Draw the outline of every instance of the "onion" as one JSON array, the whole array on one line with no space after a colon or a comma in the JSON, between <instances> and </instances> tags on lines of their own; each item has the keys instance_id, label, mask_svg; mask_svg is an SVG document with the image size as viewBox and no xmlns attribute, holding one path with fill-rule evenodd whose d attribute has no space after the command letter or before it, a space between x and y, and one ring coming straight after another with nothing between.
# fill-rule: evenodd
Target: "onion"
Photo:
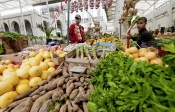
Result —
<instances>
[{"instance_id":1,"label":"onion","mask_svg":"<svg viewBox=\"0 0 175 112\"><path fill-rule=\"evenodd\" d=\"M139 52L145 51L145 52L149 51L145 48L141 48L140 47Z\"/></svg>"},{"instance_id":2,"label":"onion","mask_svg":"<svg viewBox=\"0 0 175 112\"><path fill-rule=\"evenodd\" d=\"M150 61L151 64L157 64L161 66L163 65L163 63L161 59L157 58Z\"/></svg>"},{"instance_id":3,"label":"onion","mask_svg":"<svg viewBox=\"0 0 175 112\"><path fill-rule=\"evenodd\" d=\"M149 61L146 57L145 57L141 57L137 60L142 61L150 62Z\"/></svg>"},{"instance_id":4,"label":"onion","mask_svg":"<svg viewBox=\"0 0 175 112\"><path fill-rule=\"evenodd\" d=\"M134 59L139 57L139 54L137 53L136 53L132 54L132 55Z\"/></svg>"},{"instance_id":5,"label":"onion","mask_svg":"<svg viewBox=\"0 0 175 112\"><path fill-rule=\"evenodd\" d=\"M138 49L135 47L131 47L130 49L129 47L129 52L132 54L138 52Z\"/></svg>"},{"instance_id":6,"label":"onion","mask_svg":"<svg viewBox=\"0 0 175 112\"><path fill-rule=\"evenodd\" d=\"M141 51L140 53L139 51L139 55L140 57L144 57L147 52L145 51Z\"/></svg>"},{"instance_id":7,"label":"onion","mask_svg":"<svg viewBox=\"0 0 175 112\"><path fill-rule=\"evenodd\" d=\"M156 58L156 54L153 52L147 52L145 55L146 58L150 60L152 60Z\"/></svg>"}]
</instances>

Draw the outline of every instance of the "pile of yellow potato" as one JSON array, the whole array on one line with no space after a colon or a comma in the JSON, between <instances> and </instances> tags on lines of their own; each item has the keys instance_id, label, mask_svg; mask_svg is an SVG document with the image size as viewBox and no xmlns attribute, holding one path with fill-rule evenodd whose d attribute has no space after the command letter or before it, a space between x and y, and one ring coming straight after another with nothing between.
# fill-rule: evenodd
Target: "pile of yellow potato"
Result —
<instances>
[{"instance_id":1,"label":"pile of yellow potato","mask_svg":"<svg viewBox=\"0 0 175 112\"><path fill-rule=\"evenodd\" d=\"M55 72L55 64L49 59L51 58L48 51L44 51L42 48L39 52L40 53L33 52L35 51L30 52L29 56L31 56L28 58L23 60L21 66L12 64L12 61L8 60L1 60L2 65L0 65L0 75L1 73L0 80L0 109L3 108L7 107L10 103L12 103L14 99L17 95L22 93L25 92L31 88L36 86L43 80L47 79L49 75Z\"/></svg>"},{"instance_id":2,"label":"pile of yellow potato","mask_svg":"<svg viewBox=\"0 0 175 112\"><path fill-rule=\"evenodd\" d=\"M122 53L125 55L130 55L134 60L135 61L145 61L150 63L151 64L157 64L162 66L163 64L162 60L159 58L157 56L155 52L151 52L150 50L146 48L142 48L138 49L136 47L133 47L126 49L125 52Z\"/></svg>"}]
</instances>

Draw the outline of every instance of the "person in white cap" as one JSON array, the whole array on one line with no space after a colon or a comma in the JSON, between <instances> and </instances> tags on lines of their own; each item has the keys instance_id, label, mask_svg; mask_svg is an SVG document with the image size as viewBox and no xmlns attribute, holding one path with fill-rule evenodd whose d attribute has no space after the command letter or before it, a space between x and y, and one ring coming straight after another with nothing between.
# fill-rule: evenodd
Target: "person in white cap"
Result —
<instances>
[{"instance_id":1,"label":"person in white cap","mask_svg":"<svg viewBox=\"0 0 175 112\"><path fill-rule=\"evenodd\" d=\"M71 42L72 43L84 43L85 42L85 38L84 27L80 25L81 19L81 17L78 13L75 17L76 23L70 25L69 30L69 39Z\"/></svg>"}]
</instances>

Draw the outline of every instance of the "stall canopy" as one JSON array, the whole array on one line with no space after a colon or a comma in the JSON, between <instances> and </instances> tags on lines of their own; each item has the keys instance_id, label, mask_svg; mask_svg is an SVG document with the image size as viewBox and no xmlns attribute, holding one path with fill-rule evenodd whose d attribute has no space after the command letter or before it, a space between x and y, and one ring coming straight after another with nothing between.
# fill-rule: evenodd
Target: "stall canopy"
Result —
<instances>
[{"instance_id":1,"label":"stall canopy","mask_svg":"<svg viewBox=\"0 0 175 112\"><path fill-rule=\"evenodd\" d=\"M157 9L162 7L160 6L167 5L169 2L169 0L141 0L137 3L136 7L138 10L138 15L145 16L151 12L152 12L154 8L154 3L155 5L155 10L157 10ZM115 12L119 12L114 10L116 10L116 3L115 1L117 0L113 0L113 5L109 8L105 10L106 12L108 22L114 22L114 20ZM119 0L120 2L124 2L124 0Z\"/></svg>"}]
</instances>

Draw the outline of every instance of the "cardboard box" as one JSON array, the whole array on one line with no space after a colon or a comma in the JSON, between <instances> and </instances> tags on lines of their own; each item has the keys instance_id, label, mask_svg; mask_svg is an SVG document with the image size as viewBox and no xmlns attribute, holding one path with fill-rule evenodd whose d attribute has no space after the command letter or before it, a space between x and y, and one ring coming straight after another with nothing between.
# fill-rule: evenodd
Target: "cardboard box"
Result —
<instances>
[{"instance_id":1,"label":"cardboard box","mask_svg":"<svg viewBox=\"0 0 175 112\"><path fill-rule=\"evenodd\" d=\"M22 62L24 60L22 59L24 58L15 56L7 55L0 55L0 60L10 60L14 62Z\"/></svg>"}]
</instances>

